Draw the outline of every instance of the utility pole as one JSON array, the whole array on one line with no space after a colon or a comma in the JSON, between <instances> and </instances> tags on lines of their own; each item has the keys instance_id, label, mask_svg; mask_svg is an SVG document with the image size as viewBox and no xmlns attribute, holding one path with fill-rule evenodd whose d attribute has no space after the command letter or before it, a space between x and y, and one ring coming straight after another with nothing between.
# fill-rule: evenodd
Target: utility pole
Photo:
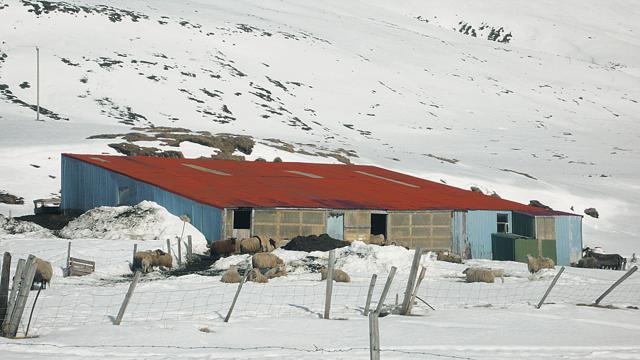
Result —
<instances>
[{"instance_id":1,"label":"utility pole","mask_svg":"<svg viewBox=\"0 0 640 360\"><path fill-rule=\"evenodd\" d=\"M39 47L36 46L37 62L37 82L36 86L37 90L37 116L36 120L39 121L40 108L39 101Z\"/></svg>"}]
</instances>

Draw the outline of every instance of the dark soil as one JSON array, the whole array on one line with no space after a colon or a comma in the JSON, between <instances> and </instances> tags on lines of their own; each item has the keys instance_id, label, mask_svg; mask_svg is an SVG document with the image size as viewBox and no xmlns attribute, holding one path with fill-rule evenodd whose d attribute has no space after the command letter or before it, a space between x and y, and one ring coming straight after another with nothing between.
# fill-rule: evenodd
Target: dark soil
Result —
<instances>
[{"instance_id":1,"label":"dark soil","mask_svg":"<svg viewBox=\"0 0 640 360\"><path fill-rule=\"evenodd\" d=\"M286 250L290 250L310 252L315 251L327 251L343 247L349 246L350 242L335 239L326 234L322 234L318 236L314 235L304 236L299 236L294 238L283 247Z\"/></svg>"},{"instance_id":2,"label":"dark soil","mask_svg":"<svg viewBox=\"0 0 640 360\"><path fill-rule=\"evenodd\" d=\"M0 203L11 204L24 204L24 199L21 197L16 196L8 193L0 193Z\"/></svg>"},{"instance_id":3,"label":"dark soil","mask_svg":"<svg viewBox=\"0 0 640 360\"><path fill-rule=\"evenodd\" d=\"M32 222L45 228L51 230L59 230L66 226L68 223L76 218L76 216L65 214L39 214L35 215L28 215L14 218L19 220Z\"/></svg>"}]
</instances>

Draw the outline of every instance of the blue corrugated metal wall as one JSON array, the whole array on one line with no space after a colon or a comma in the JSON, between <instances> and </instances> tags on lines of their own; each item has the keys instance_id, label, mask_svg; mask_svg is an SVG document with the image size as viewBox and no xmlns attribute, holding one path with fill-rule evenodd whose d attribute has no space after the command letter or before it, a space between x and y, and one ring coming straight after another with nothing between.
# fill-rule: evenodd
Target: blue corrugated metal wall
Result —
<instances>
[{"instance_id":1,"label":"blue corrugated metal wall","mask_svg":"<svg viewBox=\"0 0 640 360\"><path fill-rule=\"evenodd\" d=\"M494 211L481 210L477 211L467 211L466 227L467 237L470 244L472 257L476 259L492 259L492 243L491 234L497 232L497 214L508 214L509 229L512 229L512 215L510 211Z\"/></svg>"},{"instance_id":2,"label":"blue corrugated metal wall","mask_svg":"<svg viewBox=\"0 0 640 360\"><path fill-rule=\"evenodd\" d=\"M462 256L464 252L465 248L465 241L467 240L466 229L466 211L453 211L452 236L453 239L452 244L452 252Z\"/></svg>"},{"instance_id":3,"label":"blue corrugated metal wall","mask_svg":"<svg viewBox=\"0 0 640 360\"><path fill-rule=\"evenodd\" d=\"M570 265L571 262L576 262L581 258L582 252L582 218L579 216L555 216L556 247L557 255L557 263L560 265Z\"/></svg>"},{"instance_id":4,"label":"blue corrugated metal wall","mask_svg":"<svg viewBox=\"0 0 640 360\"><path fill-rule=\"evenodd\" d=\"M202 204L156 187L84 162L62 156L62 201L61 208L67 210L78 210L85 211L100 206L118 206L118 187L129 187L130 194L127 205L134 205L144 200L151 200L166 208L169 212L177 216L186 214L190 217L192 225L202 232L208 241L220 239L222 210Z\"/></svg>"}]
</instances>

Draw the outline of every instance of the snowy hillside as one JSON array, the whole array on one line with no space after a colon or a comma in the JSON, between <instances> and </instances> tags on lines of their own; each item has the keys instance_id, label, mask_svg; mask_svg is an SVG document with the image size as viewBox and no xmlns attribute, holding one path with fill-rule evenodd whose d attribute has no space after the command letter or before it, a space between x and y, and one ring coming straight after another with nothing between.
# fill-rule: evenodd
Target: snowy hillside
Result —
<instances>
[{"instance_id":1,"label":"snowy hillside","mask_svg":"<svg viewBox=\"0 0 640 360\"><path fill-rule=\"evenodd\" d=\"M0 190L24 198L25 205L0 205L0 212L18 214L31 212L30 200L59 193L60 152L114 153L132 150L127 142L150 149L181 151L184 156L243 156L248 159L280 157L286 161L347 161L376 165L465 188L474 186L524 203L534 198L559 210L582 213L585 208L596 207L601 218L584 217L584 243L629 255L639 250L640 156L638 149L640 97L640 5L632 1L597 2L459 1L324 1L251 1L109 1L108 6L94 0L55 2L25 0L0 2ZM36 84L36 46L40 47L41 122L35 122ZM239 147L213 135L222 133L247 136Z\"/></svg>"}]
</instances>

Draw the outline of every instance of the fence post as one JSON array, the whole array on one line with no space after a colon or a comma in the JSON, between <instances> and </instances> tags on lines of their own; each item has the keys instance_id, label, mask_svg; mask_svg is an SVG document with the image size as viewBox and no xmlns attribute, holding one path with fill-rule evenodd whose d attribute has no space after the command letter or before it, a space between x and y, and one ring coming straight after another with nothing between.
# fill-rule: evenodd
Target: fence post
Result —
<instances>
[{"instance_id":1,"label":"fence post","mask_svg":"<svg viewBox=\"0 0 640 360\"><path fill-rule=\"evenodd\" d=\"M166 239L167 247L167 255L168 253L171 257L171 248L170 239Z\"/></svg>"},{"instance_id":2,"label":"fence post","mask_svg":"<svg viewBox=\"0 0 640 360\"><path fill-rule=\"evenodd\" d=\"M382 293L380 299L378 303L375 312L377 316L380 312L382 308L383 304L385 300L393 279L395 275L397 269L394 265L391 269L386 282Z\"/></svg>"},{"instance_id":3,"label":"fence post","mask_svg":"<svg viewBox=\"0 0 640 360\"><path fill-rule=\"evenodd\" d=\"M70 257L71 247L71 241L69 241L68 244L68 248L66 262L66 266L65 270L66 272L66 276L69 276L70 274L70 261L71 255Z\"/></svg>"},{"instance_id":4,"label":"fence post","mask_svg":"<svg viewBox=\"0 0 640 360\"><path fill-rule=\"evenodd\" d=\"M182 242L180 237L176 237L177 241L178 251L177 250L178 258L178 265L181 266L182 262L181 254L182 256L181 242Z\"/></svg>"},{"instance_id":5,"label":"fence post","mask_svg":"<svg viewBox=\"0 0 640 360\"><path fill-rule=\"evenodd\" d=\"M19 259L17 264L16 271L13 278L11 291L8 298L6 315L4 320L0 329L0 333L4 336L8 335L11 317L14 309L17 292L20 287L21 281L25 266L26 261L23 259Z\"/></svg>"},{"instance_id":6,"label":"fence post","mask_svg":"<svg viewBox=\"0 0 640 360\"><path fill-rule=\"evenodd\" d=\"M133 251L132 264L134 264L135 260L135 256L137 252L137 243L134 243Z\"/></svg>"},{"instance_id":7,"label":"fence post","mask_svg":"<svg viewBox=\"0 0 640 360\"><path fill-rule=\"evenodd\" d=\"M15 301L12 312L8 318L9 322L4 335L12 338L16 336L21 318L24 311L29 293L32 285L36 270L36 257L30 254L24 266L20 282L20 286Z\"/></svg>"},{"instance_id":8,"label":"fence post","mask_svg":"<svg viewBox=\"0 0 640 360\"><path fill-rule=\"evenodd\" d=\"M368 315L369 317L369 326L370 348L370 360L380 360L380 349L379 334L378 313L373 312Z\"/></svg>"},{"instance_id":9,"label":"fence post","mask_svg":"<svg viewBox=\"0 0 640 360\"><path fill-rule=\"evenodd\" d=\"M11 255L9 252L5 252L3 257L1 277L0 278L0 328L4 321L6 312L7 313L9 282L10 275Z\"/></svg>"},{"instance_id":10,"label":"fence post","mask_svg":"<svg viewBox=\"0 0 640 360\"><path fill-rule=\"evenodd\" d=\"M188 260L193 256L192 243L192 237L193 236L189 235L187 237L187 260Z\"/></svg>"},{"instance_id":11,"label":"fence post","mask_svg":"<svg viewBox=\"0 0 640 360\"><path fill-rule=\"evenodd\" d=\"M332 298L333 278L335 262L335 250L330 250L329 255L328 264L326 274L327 275L326 282L325 304L324 313L324 319L329 319L331 303Z\"/></svg>"},{"instance_id":12,"label":"fence post","mask_svg":"<svg viewBox=\"0 0 640 360\"><path fill-rule=\"evenodd\" d=\"M550 285L536 307L538 309L540 309L547 297L548 296L560 277L563 272L564 272L565 268L566 267L562 266L552 281Z\"/></svg>"},{"instance_id":13,"label":"fence post","mask_svg":"<svg viewBox=\"0 0 640 360\"><path fill-rule=\"evenodd\" d=\"M422 249L420 246L416 246L415 252L408 281L407 282L407 286L405 291L404 298L400 314L405 315L408 313L413 291L415 285L418 267L419 267L422 254Z\"/></svg>"},{"instance_id":14,"label":"fence post","mask_svg":"<svg viewBox=\"0 0 640 360\"><path fill-rule=\"evenodd\" d=\"M595 301L595 305L597 305L610 293L619 285L636 271L638 270L638 266L634 265L632 268L619 279L610 287Z\"/></svg>"},{"instance_id":15,"label":"fence post","mask_svg":"<svg viewBox=\"0 0 640 360\"><path fill-rule=\"evenodd\" d=\"M371 300L373 293L376 281L377 281L377 274L373 274L371 280L369 288L367 295L367 298L363 314L366 316L369 314Z\"/></svg>"},{"instance_id":16,"label":"fence post","mask_svg":"<svg viewBox=\"0 0 640 360\"><path fill-rule=\"evenodd\" d=\"M120 325L126 309L141 275L141 271L136 271L133 278L132 282L129 287L119 311L114 324L116 325Z\"/></svg>"},{"instance_id":17,"label":"fence post","mask_svg":"<svg viewBox=\"0 0 640 360\"><path fill-rule=\"evenodd\" d=\"M417 295L420 286L423 279L424 279L426 272L426 268L423 266L422 268L416 284L412 294L410 302L407 309L406 315L410 314Z\"/></svg>"},{"instance_id":18,"label":"fence post","mask_svg":"<svg viewBox=\"0 0 640 360\"><path fill-rule=\"evenodd\" d=\"M236 303L243 285L246 282L251 270L250 268L247 268L245 276L244 276L239 284L235 295L234 296L232 303L224 320L226 324L229 320Z\"/></svg>"}]
</instances>

